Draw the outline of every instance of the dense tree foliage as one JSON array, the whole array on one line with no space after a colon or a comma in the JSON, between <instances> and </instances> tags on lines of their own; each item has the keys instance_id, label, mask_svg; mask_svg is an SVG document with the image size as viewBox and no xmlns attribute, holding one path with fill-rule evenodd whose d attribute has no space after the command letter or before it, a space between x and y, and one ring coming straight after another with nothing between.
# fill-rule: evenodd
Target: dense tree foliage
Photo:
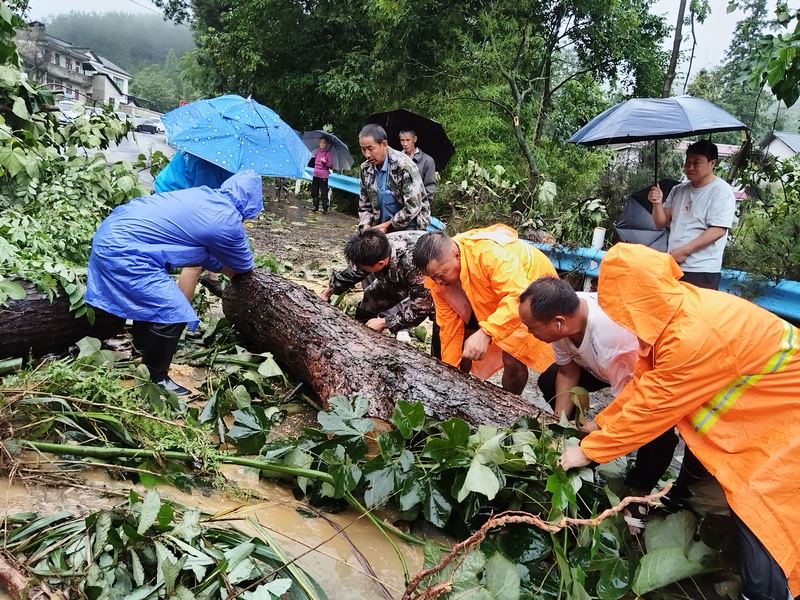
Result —
<instances>
[{"instance_id":1,"label":"dense tree foliage","mask_svg":"<svg viewBox=\"0 0 800 600\"><path fill-rule=\"evenodd\" d=\"M96 13L72 12L55 16L47 25L47 30L50 34L78 45L89 47L131 73L143 67L155 64L161 64L171 48L179 58L194 47L191 30L187 27L167 21L157 14L131 14L119 12Z\"/></svg>"},{"instance_id":2,"label":"dense tree foliage","mask_svg":"<svg viewBox=\"0 0 800 600\"><path fill-rule=\"evenodd\" d=\"M574 158L585 151L564 152L563 141L616 97L657 94L663 80L666 56L660 45L669 30L660 18L650 14L650 0L590 0L548 1L470 0L458 4L441 0L401 0L389 3L360 0L160 0L167 15L192 24L198 46L198 81L208 93L236 92L258 98L299 129L318 128L328 123L353 146L360 126L370 113L404 106L443 121L458 150L450 169L463 169L471 158L484 164L501 163L512 177L526 180L529 196L509 208L527 213L538 200L538 183L574 182ZM560 189L552 210L592 192L556 184ZM587 181L595 182L606 160L588 160L593 172L584 174Z\"/></svg>"},{"instance_id":3,"label":"dense tree foliage","mask_svg":"<svg viewBox=\"0 0 800 600\"><path fill-rule=\"evenodd\" d=\"M163 64L153 64L136 71L133 75L130 87L131 93L141 100L147 107L157 111L166 112L178 106L180 101L189 101L199 98L201 94L191 81L191 75L195 66L195 54L191 52L184 54L179 60L174 50L170 49Z\"/></svg>"}]
</instances>

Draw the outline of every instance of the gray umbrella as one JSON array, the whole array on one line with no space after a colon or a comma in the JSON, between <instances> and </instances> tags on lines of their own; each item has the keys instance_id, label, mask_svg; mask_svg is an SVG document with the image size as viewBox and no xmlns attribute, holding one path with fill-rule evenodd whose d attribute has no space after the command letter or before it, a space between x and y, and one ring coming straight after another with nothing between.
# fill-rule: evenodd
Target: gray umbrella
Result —
<instances>
[{"instance_id":1,"label":"gray umbrella","mask_svg":"<svg viewBox=\"0 0 800 600\"><path fill-rule=\"evenodd\" d=\"M346 144L333 134L322 130L314 130L303 132L302 138L307 148L313 152L318 148L320 138L325 137L329 139L329 146L333 159L334 164L333 168L339 171L343 171L351 168L354 162L354 160Z\"/></svg>"}]
</instances>

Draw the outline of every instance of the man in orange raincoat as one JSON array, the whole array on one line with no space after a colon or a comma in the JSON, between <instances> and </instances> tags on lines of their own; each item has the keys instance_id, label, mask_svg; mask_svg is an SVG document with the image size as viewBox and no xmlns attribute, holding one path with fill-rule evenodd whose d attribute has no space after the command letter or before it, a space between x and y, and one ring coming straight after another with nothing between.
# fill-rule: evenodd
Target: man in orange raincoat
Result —
<instances>
[{"instance_id":1,"label":"man in orange raincoat","mask_svg":"<svg viewBox=\"0 0 800 600\"><path fill-rule=\"evenodd\" d=\"M528 366L541 373L553 362L553 354L549 345L536 339L520 321L518 313L519 296L533 280L544 275L556 276L556 271L545 255L531 245L519 239L515 230L501 223L489 227L467 231L452 238L440 232L426 234L416 244L413 257L415 266L426 275L426 285L431 291L435 306L436 322L440 331L442 361L485 379L502 368L502 387L512 393L521 394L528 380Z\"/></svg>"},{"instance_id":2,"label":"man in orange raincoat","mask_svg":"<svg viewBox=\"0 0 800 600\"><path fill-rule=\"evenodd\" d=\"M676 425L689 448L722 486L736 522L744 598L785 600L788 596L787 580L793 594L800 594L800 475L800 330L778 317L739 297L678 282L683 274L672 257L639 245L619 244L611 248L600 265L599 302L608 317L637 335L641 345L633 379L596 420L600 428L583 439L579 447L566 449L560 463L566 469L594 462L604 463L631 452Z\"/></svg>"}]
</instances>

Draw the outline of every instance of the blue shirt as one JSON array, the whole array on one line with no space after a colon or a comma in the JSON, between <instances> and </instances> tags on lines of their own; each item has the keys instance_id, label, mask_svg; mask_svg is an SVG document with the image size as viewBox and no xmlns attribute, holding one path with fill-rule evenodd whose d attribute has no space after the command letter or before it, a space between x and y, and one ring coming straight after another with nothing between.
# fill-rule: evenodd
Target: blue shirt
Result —
<instances>
[{"instance_id":1,"label":"blue shirt","mask_svg":"<svg viewBox=\"0 0 800 600\"><path fill-rule=\"evenodd\" d=\"M378 197L380 205L380 211L381 223L391 220L393 216L397 213L399 207L395 199L388 186L388 151L383 164L376 174L376 185Z\"/></svg>"}]
</instances>

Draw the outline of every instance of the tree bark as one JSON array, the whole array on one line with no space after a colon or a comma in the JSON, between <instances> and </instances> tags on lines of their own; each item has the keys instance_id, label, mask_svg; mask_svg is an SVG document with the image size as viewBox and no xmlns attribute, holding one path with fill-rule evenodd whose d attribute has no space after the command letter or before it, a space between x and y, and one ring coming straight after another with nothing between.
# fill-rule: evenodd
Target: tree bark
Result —
<instances>
[{"instance_id":1,"label":"tree bark","mask_svg":"<svg viewBox=\"0 0 800 600\"><path fill-rule=\"evenodd\" d=\"M27 294L25 300L13 301L4 307L0 307L0 358L17 357L40 356L50 353L61 353L85 336L107 339L121 332L125 321L104 313L97 313L95 322L92 326L86 317L77 318L69 309L70 303L66 297L58 297L51 302L45 295L37 291L34 285L28 282L18 282L25 288Z\"/></svg>"},{"instance_id":2,"label":"tree bark","mask_svg":"<svg viewBox=\"0 0 800 600\"><path fill-rule=\"evenodd\" d=\"M30 581L27 578L12 561L8 559L0 551L0 589L4 589L13 599L18 600L29 597L26 592Z\"/></svg>"},{"instance_id":3,"label":"tree bark","mask_svg":"<svg viewBox=\"0 0 800 600\"><path fill-rule=\"evenodd\" d=\"M542 416L542 412L519 397L472 377L388 336L373 331L320 300L307 289L261 269L236 278L227 288L223 298L224 313L255 350L269 351L290 375L304 382L324 403L332 396L360 393L370 399L369 416L389 420L399 399L422 402L428 415L441 420L456 416L472 424L510 424L520 415Z\"/></svg>"},{"instance_id":4,"label":"tree bark","mask_svg":"<svg viewBox=\"0 0 800 600\"><path fill-rule=\"evenodd\" d=\"M677 64L679 56L682 39L682 28L684 19L686 4L686 0L680 0L672 51L670 61L663 85L661 97L665 98L669 97L673 81L676 75Z\"/></svg>"}]
</instances>

